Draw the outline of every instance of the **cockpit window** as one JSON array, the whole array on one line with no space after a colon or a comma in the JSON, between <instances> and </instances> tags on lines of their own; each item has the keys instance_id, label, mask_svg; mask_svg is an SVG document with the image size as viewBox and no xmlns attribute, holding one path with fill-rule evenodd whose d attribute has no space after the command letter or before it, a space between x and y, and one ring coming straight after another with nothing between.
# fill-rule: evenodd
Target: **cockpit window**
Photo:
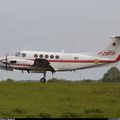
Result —
<instances>
[{"instance_id":1,"label":"cockpit window","mask_svg":"<svg viewBox=\"0 0 120 120\"><path fill-rule=\"evenodd\" d=\"M22 57L26 57L26 54L24 53L22 53Z\"/></svg>"},{"instance_id":2,"label":"cockpit window","mask_svg":"<svg viewBox=\"0 0 120 120\"><path fill-rule=\"evenodd\" d=\"M20 56L20 52L18 52L14 55L17 57L19 57Z\"/></svg>"}]
</instances>

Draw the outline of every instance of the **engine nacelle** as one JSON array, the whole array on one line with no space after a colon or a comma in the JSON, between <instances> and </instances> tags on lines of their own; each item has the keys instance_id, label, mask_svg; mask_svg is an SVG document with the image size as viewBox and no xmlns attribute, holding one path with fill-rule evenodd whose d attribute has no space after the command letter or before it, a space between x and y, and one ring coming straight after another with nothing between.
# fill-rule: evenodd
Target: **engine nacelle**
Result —
<instances>
[{"instance_id":1,"label":"engine nacelle","mask_svg":"<svg viewBox=\"0 0 120 120\"><path fill-rule=\"evenodd\" d=\"M8 63L10 67L15 68L16 68L20 69L18 68L23 69L21 68L25 69L26 67L26 69L30 67L30 66L34 64L34 61L21 59L12 59L8 60Z\"/></svg>"}]
</instances>

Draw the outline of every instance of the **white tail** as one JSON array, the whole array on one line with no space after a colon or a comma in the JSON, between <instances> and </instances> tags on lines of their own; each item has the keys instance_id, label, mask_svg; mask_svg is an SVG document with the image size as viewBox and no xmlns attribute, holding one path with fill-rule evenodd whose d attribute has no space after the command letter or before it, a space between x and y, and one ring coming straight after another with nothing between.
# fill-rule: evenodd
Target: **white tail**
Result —
<instances>
[{"instance_id":1,"label":"white tail","mask_svg":"<svg viewBox=\"0 0 120 120\"><path fill-rule=\"evenodd\" d=\"M97 55L100 57L104 57L110 59L118 59L120 54L120 36L115 36L117 37L111 37L113 40L104 50L100 51Z\"/></svg>"}]
</instances>

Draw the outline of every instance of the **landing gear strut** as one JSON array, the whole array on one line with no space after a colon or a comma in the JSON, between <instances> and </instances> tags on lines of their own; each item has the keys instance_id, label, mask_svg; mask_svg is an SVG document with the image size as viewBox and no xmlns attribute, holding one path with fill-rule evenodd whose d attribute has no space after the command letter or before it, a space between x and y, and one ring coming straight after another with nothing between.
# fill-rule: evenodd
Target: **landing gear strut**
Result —
<instances>
[{"instance_id":1,"label":"landing gear strut","mask_svg":"<svg viewBox=\"0 0 120 120\"><path fill-rule=\"evenodd\" d=\"M44 71L43 76L40 80L40 82L44 82L45 84L46 80L46 71L45 73Z\"/></svg>"}]
</instances>

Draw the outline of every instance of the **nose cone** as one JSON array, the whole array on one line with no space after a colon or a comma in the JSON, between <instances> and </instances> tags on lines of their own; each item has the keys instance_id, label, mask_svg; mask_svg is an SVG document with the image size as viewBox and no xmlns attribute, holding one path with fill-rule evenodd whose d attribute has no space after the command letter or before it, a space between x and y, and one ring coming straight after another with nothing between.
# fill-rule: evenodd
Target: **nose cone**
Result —
<instances>
[{"instance_id":1,"label":"nose cone","mask_svg":"<svg viewBox=\"0 0 120 120\"><path fill-rule=\"evenodd\" d=\"M6 69L6 63L4 62L6 62L5 58L0 58L0 69L9 71L13 71L13 69L9 66L8 65Z\"/></svg>"},{"instance_id":2,"label":"nose cone","mask_svg":"<svg viewBox=\"0 0 120 120\"><path fill-rule=\"evenodd\" d=\"M2 62L5 62L5 58L0 58L0 68L5 68L5 64Z\"/></svg>"}]
</instances>

